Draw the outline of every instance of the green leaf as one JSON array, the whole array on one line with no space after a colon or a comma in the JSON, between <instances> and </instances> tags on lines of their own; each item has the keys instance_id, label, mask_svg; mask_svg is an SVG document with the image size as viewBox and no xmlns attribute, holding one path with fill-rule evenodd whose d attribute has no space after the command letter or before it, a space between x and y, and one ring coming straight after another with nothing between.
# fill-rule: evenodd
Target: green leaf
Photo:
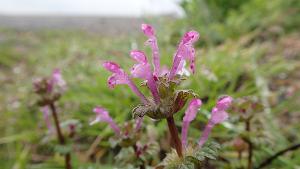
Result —
<instances>
[{"instance_id":1,"label":"green leaf","mask_svg":"<svg viewBox=\"0 0 300 169\"><path fill-rule=\"evenodd\" d=\"M71 152L72 150L72 145L70 144L66 144L68 145L56 145L54 148L55 151L61 153L62 154L66 154Z\"/></svg>"}]
</instances>

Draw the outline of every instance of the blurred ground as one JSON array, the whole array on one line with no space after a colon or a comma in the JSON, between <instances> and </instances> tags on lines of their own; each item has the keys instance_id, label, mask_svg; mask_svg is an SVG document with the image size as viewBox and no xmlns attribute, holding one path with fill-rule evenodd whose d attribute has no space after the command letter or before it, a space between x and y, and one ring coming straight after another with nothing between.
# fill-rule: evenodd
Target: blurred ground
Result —
<instances>
[{"instance_id":1,"label":"blurred ground","mask_svg":"<svg viewBox=\"0 0 300 169\"><path fill-rule=\"evenodd\" d=\"M79 16L19 16L5 16L1 15L0 18L0 24L4 27L19 30L26 31L30 31L46 29L57 30L79 30L111 35L123 33L133 33L139 29L139 25L145 20L141 18L115 17Z\"/></svg>"}]
</instances>

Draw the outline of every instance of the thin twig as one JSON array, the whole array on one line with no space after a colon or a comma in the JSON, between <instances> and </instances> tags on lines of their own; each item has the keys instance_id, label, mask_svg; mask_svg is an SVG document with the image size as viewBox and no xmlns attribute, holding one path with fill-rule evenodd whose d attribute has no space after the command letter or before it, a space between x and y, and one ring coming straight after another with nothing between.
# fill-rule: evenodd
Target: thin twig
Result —
<instances>
[{"instance_id":1,"label":"thin twig","mask_svg":"<svg viewBox=\"0 0 300 169\"><path fill-rule=\"evenodd\" d=\"M102 140L102 136L98 135L94 141L91 145L89 149L87 151L85 157L85 161L89 161L88 160L93 153L94 153L96 148L101 141Z\"/></svg>"},{"instance_id":2,"label":"thin twig","mask_svg":"<svg viewBox=\"0 0 300 169\"><path fill-rule=\"evenodd\" d=\"M282 150L278 152L272 156L268 158L264 161L257 167L254 169L261 169L267 166L268 165L270 165L273 161L274 160L280 156L288 152L289 151L293 151L298 149L299 147L300 149L300 143L293 145Z\"/></svg>"},{"instance_id":3,"label":"thin twig","mask_svg":"<svg viewBox=\"0 0 300 169\"><path fill-rule=\"evenodd\" d=\"M63 135L61 131L59 120L57 114L56 108L54 104L55 103L50 103L50 105L49 105L52 112L52 113L54 120L57 133L58 139L61 145L65 145L65 140ZM72 169L71 162L71 158L70 153L66 153L68 154L65 154L65 165L66 169Z\"/></svg>"},{"instance_id":4,"label":"thin twig","mask_svg":"<svg viewBox=\"0 0 300 169\"><path fill-rule=\"evenodd\" d=\"M169 117L167 119L169 129L171 136L172 139L175 146L176 151L179 157L180 157L184 156L182 154L182 144L180 139L178 135L178 131L176 126L174 120L173 116Z\"/></svg>"}]
</instances>

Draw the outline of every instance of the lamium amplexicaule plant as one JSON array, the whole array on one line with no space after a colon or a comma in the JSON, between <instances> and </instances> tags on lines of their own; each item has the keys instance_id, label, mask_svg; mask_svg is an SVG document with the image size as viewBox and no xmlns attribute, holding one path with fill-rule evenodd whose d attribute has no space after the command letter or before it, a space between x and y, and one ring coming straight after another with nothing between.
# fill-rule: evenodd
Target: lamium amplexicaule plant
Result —
<instances>
[{"instance_id":1,"label":"lamium amplexicaule plant","mask_svg":"<svg viewBox=\"0 0 300 169\"><path fill-rule=\"evenodd\" d=\"M49 132L52 132L51 115L53 119L58 140L61 146L65 146L66 144L66 139L64 135L63 134L57 111L56 104L55 104L59 99L66 89L66 83L64 79L62 77L61 73L59 69L55 69L53 72L51 77L47 77L39 79L37 79L34 83L34 90L36 94L38 94L39 98L37 102L38 105L40 106L43 113L44 119L47 126ZM60 152L64 154L65 158L65 167L66 169L70 169L72 168L71 163L71 155L69 151L64 151L66 152ZM73 134L75 130L74 131L74 126L72 123L70 126L70 131L71 131L69 136L72 137Z\"/></svg>"},{"instance_id":2,"label":"lamium amplexicaule plant","mask_svg":"<svg viewBox=\"0 0 300 169\"><path fill-rule=\"evenodd\" d=\"M151 47L152 55L152 65L144 52L140 50L134 50L130 51L130 56L137 63L130 69L130 74L123 70L117 63L110 61L106 61L102 63L103 67L113 74L108 78L108 88L113 88L117 85L122 84L127 85L139 98L140 104L135 106L132 111L133 120L118 124L110 117L109 112L105 107L97 106L92 110L96 115L94 120L89 124L93 125L99 122L106 122L116 134L109 139L113 147L117 146L121 147L119 154L115 157L121 168L147 168L153 165L153 160L158 158L159 145L157 140L153 136L153 130L143 127L143 120L146 116L156 121L162 120L166 120L174 149L165 157L163 161L156 166L156 168L166 168L170 169L185 168L203 168L203 162L207 159L216 159L221 145L207 140L214 126L225 121L228 117L226 110L230 107L233 100L231 96L222 96L216 101L216 105L212 108L210 117L199 140L188 138L188 131L190 123L195 119L202 103L198 95L192 89L179 89L181 82L189 78L190 74L194 74L196 69L195 61L196 57L195 49L193 46L199 38L199 33L195 31L190 31L184 34L173 57L173 63L170 69L160 65L160 57L159 50L154 28L147 24L142 24L141 28L143 32L148 38L145 44ZM61 76L59 70L55 70L50 78L43 78L34 83L35 91L40 97L38 104L42 107L46 123L51 131L52 128L49 120L50 110L54 119L57 136L60 144L64 145L66 142L61 130L55 104L65 89L65 83ZM179 135L177 126L175 124L174 116L184 108L186 104L188 104L182 123L181 138ZM134 77L142 80L142 87L146 87L150 92L152 96L145 96L133 81ZM70 153L65 153L66 169L71 169L70 157ZM189 65L189 70L185 67L188 61Z\"/></svg>"},{"instance_id":3,"label":"lamium amplexicaule plant","mask_svg":"<svg viewBox=\"0 0 300 169\"><path fill-rule=\"evenodd\" d=\"M143 118L147 116L155 120L166 120L171 137L175 150L168 154L161 164L156 168L200 168L205 158L215 159L220 145L213 143L209 143L205 144L213 127L218 124L224 121L228 118L227 110L231 104L232 100L231 96L223 96L218 99L216 105L212 110L211 116L198 142L188 141L187 136L190 122L195 119L197 113L202 103L197 94L190 89L186 90L178 89L182 81L188 78L185 74L188 70L185 68L186 62L189 62L191 72L195 74L195 61L196 57L195 50L193 46L195 42L199 39L199 33L195 31L190 31L185 33L179 44L176 52L173 57L173 64L170 70L160 65L160 59L159 50L154 28L147 24L142 24L141 28L143 32L148 38L145 44L150 46L152 53L153 70L145 53L140 50L133 50L129 52L133 60L137 62L131 69L129 74L124 71L117 63L110 61L103 62L103 67L113 73L108 79L108 85L111 89L120 84L126 84L139 98L141 103L132 110L133 116L136 120L136 131L141 127ZM97 114L96 121L104 121L108 123L118 136L121 134L120 130L109 116L107 111L97 106L93 111ZM190 102L184 116L181 136L181 140L174 120L174 115L182 109L190 99ZM144 85L149 89L152 95L147 97L142 93L132 79L137 78L142 80Z\"/></svg>"}]
</instances>

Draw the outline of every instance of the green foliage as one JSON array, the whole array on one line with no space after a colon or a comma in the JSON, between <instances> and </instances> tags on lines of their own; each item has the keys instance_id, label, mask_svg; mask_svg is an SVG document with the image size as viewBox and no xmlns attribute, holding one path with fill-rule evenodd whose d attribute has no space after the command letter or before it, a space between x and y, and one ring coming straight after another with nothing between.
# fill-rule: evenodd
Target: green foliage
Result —
<instances>
[{"instance_id":1,"label":"green foliage","mask_svg":"<svg viewBox=\"0 0 300 169\"><path fill-rule=\"evenodd\" d=\"M185 149L184 156L183 158L179 158L177 155L176 151L174 150L170 153L169 153L160 166L166 169L197 169L204 168L204 164L203 166L204 161L208 159L213 160L217 160L218 154L218 152L221 148L219 144L214 142L207 142L203 145L204 146L200 148L196 145L190 145Z\"/></svg>"},{"instance_id":2,"label":"green foliage","mask_svg":"<svg viewBox=\"0 0 300 169\"><path fill-rule=\"evenodd\" d=\"M263 0L238 0L234 1L218 0L185 0L182 4L187 16L186 19L188 26L193 27L200 31L202 38L202 43L207 44L219 44L230 38L237 39L242 35L253 31L260 32L268 30L269 31L279 31L279 33L283 31L293 31L300 26L300 17L299 13L300 5L299 1L295 0L275 0L271 2Z\"/></svg>"}]
</instances>

